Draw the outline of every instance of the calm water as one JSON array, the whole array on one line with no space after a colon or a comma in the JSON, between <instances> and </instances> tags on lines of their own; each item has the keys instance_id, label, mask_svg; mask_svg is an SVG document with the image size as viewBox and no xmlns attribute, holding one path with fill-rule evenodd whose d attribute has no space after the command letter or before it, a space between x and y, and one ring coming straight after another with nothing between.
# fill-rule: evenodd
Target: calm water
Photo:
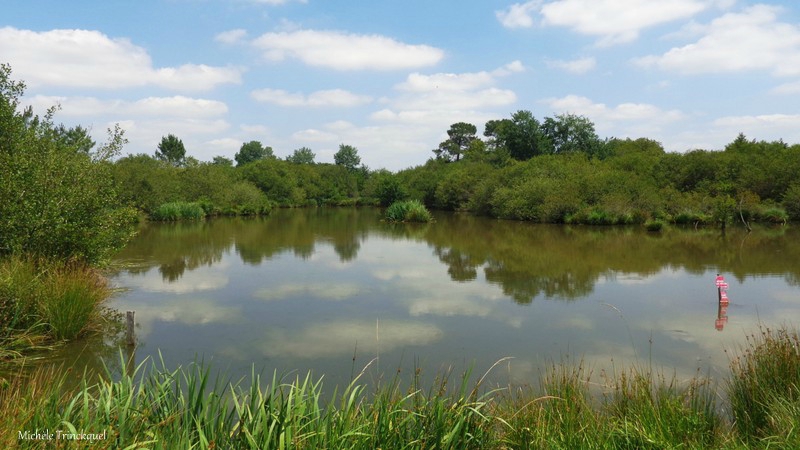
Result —
<instances>
[{"instance_id":1,"label":"calm water","mask_svg":"<svg viewBox=\"0 0 800 450\"><path fill-rule=\"evenodd\" d=\"M458 372L471 365L480 373L505 356L514 358L494 371L496 382L533 383L549 361L580 357L596 370L635 363L652 364L688 377L698 369L727 374L726 349L735 349L758 324L800 323L800 231L790 227L761 228L748 235L735 228L723 236L714 230L671 229L657 235L641 229L551 226L439 213L435 223L424 225L382 224L377 209L282 209L265 219L220 219L188 224L148 224L118 258L128 267L114 276L114 284L129 288L111 304L119 310L136 310L137 338L136 361L161 354L169 368L201 358L235 377L247 375L255 364L256 370L324 374L328 384L343 384L374 358L368 376L407 374L420 367L430 375L450 367ZM714 280L718 271L730 282L730 307L720 312ZM117 352L113 345L94 343L81 356L94 361Z\"/></svg>"}]
</instances>

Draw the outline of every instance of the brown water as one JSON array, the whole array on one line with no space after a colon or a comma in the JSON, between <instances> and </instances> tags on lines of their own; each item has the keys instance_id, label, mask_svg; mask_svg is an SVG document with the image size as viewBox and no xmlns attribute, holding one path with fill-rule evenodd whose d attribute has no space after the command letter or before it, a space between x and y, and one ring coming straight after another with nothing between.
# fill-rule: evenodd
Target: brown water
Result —
<instances>
[{"instance_id":1,"label":"brown water","mask_svg":"<svg viewBox=\"0 0 800 450\"><path fill-rule=\"evenodd\" d=\"M417 366L431 375L451 367L457 371L472 366L481 373L502 357L514 357L493 372L497 382L533 383L547 363L568 357L600 370L647 363L686 378L699 368L714 375L727 373L728 359L724 349L736 349L760 323L770 326L787 322L800 327L800 231L789 227L759 228L749 234L735 228L722 235L717 230L671 229L651 234L640 228L541 225L437 212L435 223L424 225L382 223L378 209L282 209L265 219L216 219L198 223L148 224L118 258L127 267L112 278L115 284L128 289L111 303L117 310L136 310L137 336L136 361L161 355L169 368L201 358L234 378L256 371L324 375L329 385L346 383L369 362L369 377L412 373ZM74 345L65 353L96 364L101 360L118 360L116 343L97 339L79 352ZM718 271L729 281L730 306L720 309L714 279Z\"/></svg>"}]
</instances>

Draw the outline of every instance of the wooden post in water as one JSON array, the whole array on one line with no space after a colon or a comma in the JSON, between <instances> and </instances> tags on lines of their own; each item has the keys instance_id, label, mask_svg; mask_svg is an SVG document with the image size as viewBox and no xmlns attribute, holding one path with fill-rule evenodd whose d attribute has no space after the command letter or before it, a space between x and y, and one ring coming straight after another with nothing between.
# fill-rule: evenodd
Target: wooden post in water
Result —
<instances>
[{"instance_id":1,"label":"wooden post in water","mask_svg":"<svg viewBox=\"0 0 800 450\"><path fill-rule=\"evenodd\" d=\"M135 346L135 337L134 328L135 320L134 322L135 311L127 311L126 314L127 329L126 340L127 345L131 346Z\"/></svg>"}]
</instances>

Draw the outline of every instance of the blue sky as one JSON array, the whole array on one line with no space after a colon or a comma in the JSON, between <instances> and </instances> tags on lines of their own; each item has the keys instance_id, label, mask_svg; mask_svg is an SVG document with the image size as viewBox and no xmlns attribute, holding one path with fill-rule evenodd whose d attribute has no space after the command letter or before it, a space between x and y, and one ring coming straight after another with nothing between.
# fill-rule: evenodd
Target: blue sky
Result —
<instances>
[{"instance_id":1,"label":"blue sky","mask_svg":"<svg viewBox=\"0 0 800 450\"><path fill-rule=\"evenodd\" d=\"M721 149L741 131L751 138L800 143L800 4L787 1L687 0L562 0L507 1L215 0L66 1L7 1L0 23L0 61L11 64L14 78L27 82L25 102L41 113L54 103L62 106L56 121L90 127L96 140L103 141L107 127L119 122L129 140L124 152L153 154L163 135L174 134L184 141L188 154L206 162L218 155L232 158L244 141L259 140L282 158L303 145L314 150L318 162L331 162L340 143L355 145L367 167L396 170L424 163L443 139L450 124L461 121L472 122L481 130L487 120L509 117L515 110L528 109L539 119L563 113L583 114L593 121L600 137L647 137L660 141L668 151L682 152L696 148Z\"/></svg>"}]
</instances>

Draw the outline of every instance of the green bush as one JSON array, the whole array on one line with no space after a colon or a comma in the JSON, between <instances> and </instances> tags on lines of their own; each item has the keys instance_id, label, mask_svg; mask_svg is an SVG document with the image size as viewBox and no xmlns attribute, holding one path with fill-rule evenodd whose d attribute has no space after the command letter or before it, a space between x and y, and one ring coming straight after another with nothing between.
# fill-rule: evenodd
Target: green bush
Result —
<instances>
[{"instance_id":1,"label":"green bush","mask_svg":"<svg viewBox=\"0 0 800 450\"><path fill-rule=\"evenodd\" d=\"M53 125L54 107L41 119L28 111L17 112L19 99L24 92L24 84L9 80L11 69L6 65L0 65L0 254L31 254L46 258L75 259L92 264L106 262L113 253L121 248L133 234L134 210L121 206L114 187L110 160L118 154L126 141L120 128L109 130L109 141L95 151L72 145L61 136L62 128Z\"/></svg>"}]
</instances>

